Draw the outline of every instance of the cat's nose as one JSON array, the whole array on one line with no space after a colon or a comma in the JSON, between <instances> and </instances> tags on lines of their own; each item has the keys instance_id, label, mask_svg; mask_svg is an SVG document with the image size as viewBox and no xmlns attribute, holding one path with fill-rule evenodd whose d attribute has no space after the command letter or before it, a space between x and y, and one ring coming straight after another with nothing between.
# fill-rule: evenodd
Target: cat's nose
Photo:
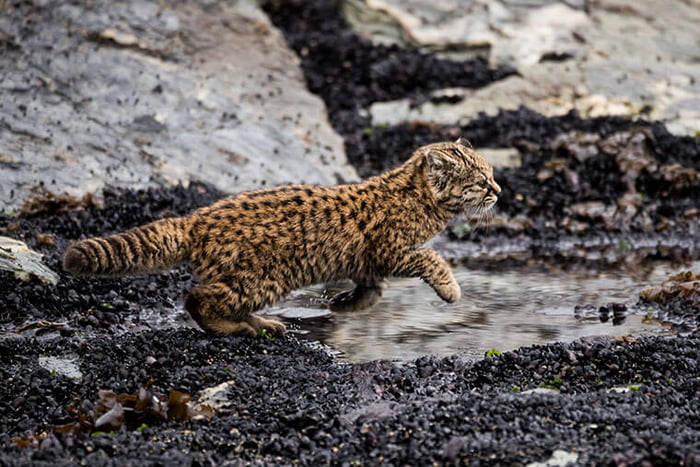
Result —
<instances>
[{"instance_id":1,"label":"cat's nose","mask_svg":"<svg viewBox=\"0 0 700 467\"><path fill-rule=\"evenodd\" d=\"M497 194L500 194L501 192L502 191L500 186L494 181L489 185L491 185L491 189Z\"/></svg>"}]
</instances>

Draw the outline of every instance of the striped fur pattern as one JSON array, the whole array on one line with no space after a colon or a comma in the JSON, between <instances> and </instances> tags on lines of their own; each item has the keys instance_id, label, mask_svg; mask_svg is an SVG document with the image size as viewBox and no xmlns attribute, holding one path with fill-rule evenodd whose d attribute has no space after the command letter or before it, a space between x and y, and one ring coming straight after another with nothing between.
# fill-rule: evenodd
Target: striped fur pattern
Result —
<instances>
[{"instance_id":1,"label":"striped fur pattern","mask_svg":"<svg viewBox=\"0 0 700 467\"><path fill-rule=\"evenodd\" d=\"M188 259L191 246L185 235L188 220L184 218L171 218L160 220L141 227L134 228L122 233L100 238L87 239L73 244L64 254L64 269L79 275L113 276L156 272L171 268Z\"/></svg>"},{"instance_id":2,"label":"striped fur pattern","mask_svg":"<svg viewBox=\"0 0 700 467\"><path fill-rule=\"evenodd\" d=\"M190 217L162 220L115 235L78 241L69 247L64 257L64 269L75 274L110 275L145 273L169 268L188 260L201 283L190 291L185 304L192 317L205 329L220 334L239 334L252 335L264 330L272 334L282 334L285 329L282 323L252 313L277 302L291 291L307 285L338 279L352 279L357 286L332 298L328 306L333 310L354 310L372 306L380 299L386 276L421 277L445 301L454 302L462 295L447 263L436 252L420 246L441 231L450 219L460 213L487 212L496 201L500 188L494 180L492 167L472 148L459 141L455 143L437 143L419 148L407 162L395 169L357 184L330 186L293 185L241 193L196 211Z\"/></svg>"}]
</instances>

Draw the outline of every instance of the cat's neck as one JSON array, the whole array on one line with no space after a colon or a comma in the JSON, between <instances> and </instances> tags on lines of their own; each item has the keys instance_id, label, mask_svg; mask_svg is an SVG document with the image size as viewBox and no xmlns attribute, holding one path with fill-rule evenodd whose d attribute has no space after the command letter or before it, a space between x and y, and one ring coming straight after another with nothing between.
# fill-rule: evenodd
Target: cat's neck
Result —
<instances>
[{"instance_id":1,"label":"cat's neck","mask_svg":"<svg viewBox=\"0 0 700 467\"><path fill-rule=\"evenodd\" d=\"M426 175L425 158L414 156L402 165L394 169L371 178L365 182L366 186L376 192L382 199L382 203L386 210L401 214L415 223L420 223L421 229L431 233L431 236L443 230L446 224L456 215L439 204L431 190Z\"/></svg>"}]
</instances>

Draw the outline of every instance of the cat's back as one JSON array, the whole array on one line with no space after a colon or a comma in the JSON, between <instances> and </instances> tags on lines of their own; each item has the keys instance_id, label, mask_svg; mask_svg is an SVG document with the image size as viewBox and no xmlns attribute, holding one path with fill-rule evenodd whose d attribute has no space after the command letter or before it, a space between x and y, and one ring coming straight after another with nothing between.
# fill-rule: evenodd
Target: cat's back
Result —
<instances>
[{"instance_id":1,"label":"cat's back","mask_svg":"<svg viewBox=\"0 0 700 467\"><path fill-rule=\"evenodd\" d=\"M318 186L310 185L290 185L246 192L228 197L194 213L191 224L195 237L206 238L211 242L234 241L238 243L293 248L298 247L292 242L303 242L307 247L317 242L327 242L348 241L348 236L359 235L361 230L368 224L371 212L377 214L377 206L367 200L366 190L360 185Z\"/></svg>"},{"instance_id":2,"label":"cat's back","mask_svg":"<svg viewBox=\"0 0 700 467\"><path fill-rule=\"evenodd\" d=\"M300 273L306 278L315 281L327 280L338 275L345 276L354 268L360 267L367 248L364 233L370 223L371 213L377 214L377 209L368 202L361 185L320 186L291 185L275 188L246 192L226 198L193 214L191 226L195 249L192 260L196 264L208 265L209 258L217 258L216 263L230 264L263 274L288 276L288 280Z\"/></svg>"},{"instance_id":3,"label":"cat's back","mask_svg":"<svg viewBox=\"0 0 700 467\"><path fill-rule=\"evenodd\" d=\"M238 230L246 228L271 233L270 229L277 231L289 230L294 231L301 225L309 223L318 227L344 225L355 216L355 212L363 208L368 209L367 203L360 202L356 191L363 191L355 185L322 186L306 185L289 185L274 188L245 192L228 197L193 213L193 226L198 229L213 229L217 232L225 233L234 224Z\"/></svg>"}]
</instances>

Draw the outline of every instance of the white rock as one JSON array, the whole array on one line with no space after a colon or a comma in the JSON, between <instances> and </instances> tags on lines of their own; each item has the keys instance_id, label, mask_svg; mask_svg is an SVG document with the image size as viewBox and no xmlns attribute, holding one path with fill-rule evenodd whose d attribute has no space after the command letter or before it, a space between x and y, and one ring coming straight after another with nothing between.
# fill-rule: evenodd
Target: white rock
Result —
<instances>
[{"instance_id":1,"label":"white rock","mask_svg":"<svg viewBox=\"0 0 700 467\"><path fill-rule=\"evenodd\" d=\"M527 464L527 467L561 467L570 465L574 464L578 461L579 455L578 453L561 450L555 450L552 455L549 459L543 462L535 462Z\"/></svg>"},{"instance_id":2,"label":"white rock","mask_svg":"<svg viewBox=\"0 0 700 467\"><path fill-rule=\"evenodd\" d=\"M46 284L54 285L58 282L59 278L58 274L45 265L42 260L43 255L28 248L25 243L5 236L0 236L0 269L13 272L15 276L23 280L28 280L32 277L36 277Z\"/></svg>"},{"instance_id":3,"label":"white rock","mask_svg":"<svg viewBox=\"0 0 700 467\"><path fill-rule=\"evenodd\" d=\"M83 375L79 367L78 358L70 358L50 356L40 356L38 359L38 365L46 370L74 379L81 379Z\"/></svg>"},{"instance_id":4,"label":"white rock","mask_svg":"<svg viewBox=\"0 0 700 467\"><path fill-rule=\"evenodd\" d=\"M507 167L516 168L521 166L522 162L521 156L518 150L513 148L475 148L493 167Z\"/></svg>"},{"instance_id":5,"label":"white rock","mask_svg":"<svg viewBox=\"0 0 700 467\"><path fill-rule=\"evenodd\" d=\"M217 412L230 406L231 402L229 398L229 394L235 383L233 379L212 387L205 388L198 392L196 397L187 404L195 413L200 413L192 419L206 418L213 415Z\"/></svg>"}]
</instances>

